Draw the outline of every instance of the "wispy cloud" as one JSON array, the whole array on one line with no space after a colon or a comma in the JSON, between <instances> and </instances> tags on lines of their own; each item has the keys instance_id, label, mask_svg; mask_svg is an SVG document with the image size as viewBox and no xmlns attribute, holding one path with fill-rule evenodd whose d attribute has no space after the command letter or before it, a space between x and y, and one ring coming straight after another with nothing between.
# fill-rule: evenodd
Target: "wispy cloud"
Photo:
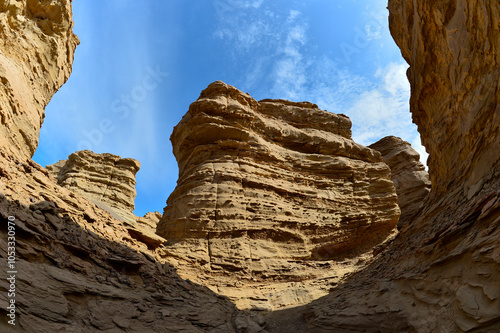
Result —
<instances>
[{"instance_id":1,"label":"wispy cloud","mask_svg":"<svg viewBox=\"0 0 500 333\"><path fill-rule=\"evenodd\" d=\"M284 98L295 99L300 97L300 92L307 81L307 75L306 70L310 65L304 56L301 50L307 42L307 24L300 19L301 13L296 10L291 10L287 19L283 32L284 36L283 41L277 45L277 58L274 67L274 80L273 89L274 93L282 93Z\"/></svg>"},{"instance_id":2,"label":"wispy cloud","mask_svg":"<svg viewBox=\"0 0 500 333\"><path fill-rule=\"evenodd\" d=\"M385 67L379 69L376 73L373 81L372 88L365 91L358 96L355 103L353 103L347 112L352 119L354 125L357 130L355 134L359 142L363 144L369 144L383 136L390 134L400 136L405 134L412 125L408 109L409 94L410 88L405 74L407 66L404 64L391 63Z\"/></svg>"},{"instance_id":3,"label":"wispy cloud","mask_svg":"<svg viewBox=\"0 0 500 333\"><path fill-rule=\"evenodd\" d=\"M348 114L353 123L353 139L360 144L369 145L387 135L398 136L411 143L422 156L422 161L426 160L425 150L420 144L420 138L409 112L409 99L410 89L406 74L407 65L403 61L383 64L375 73L356 74L341 60L325 54L313 55L308 50L314 47L308 35L310 23L299 8L281 12L262 4L264 15L249 10L244 13L232 11L224 12L232 17L221 20L214 36L231 44L238 57L243 58L258 46L262 54L249 65L246 76L246 86L239 87L252 92L253 86L265 81L271 88L266 97L311 101L332 112ZM387 12L380 13L367 15L369 21L359 29L363 31L364 51L368 52L368 44L381 39Z\"/></svg>"},{"instance_id":4,"label":"wispy cloud","mask_svg":"<svg viewBox=\"0 0 500 333\"><path fill-rule=\"evenodd\" d=\"M420 136L416 130L416 126L412 123L409 108L410 86L406 76L407 64L402 63L391 63L377 70L373 80L367 79L372 81L370 89L366 89L360 94L354 94L355 102L348 107L346 112L353 122L353 138L361 144L368 145L386 136L391 135L400 137L412 144L412 146L421 156L421 161L425 164L428 156L420 141Z\"/></svg>"},{"instance_id":5,"label":"wispy cloud","mask_svg":"<svg viewBox=\"0 0 500 333\"><path fill-rule=\"evenodd\" d=\"M231 52L238 53L247 52L253 49L266 47L266 41L277 37L276 32L272 29L275 18L275 12L268 9L261 11L263 0L255 0L251 1L239 0L216 0L213 4L217 20L217 26L213 34L215 38L225 41L230 47Z\"/></svg>"}]
</instances>

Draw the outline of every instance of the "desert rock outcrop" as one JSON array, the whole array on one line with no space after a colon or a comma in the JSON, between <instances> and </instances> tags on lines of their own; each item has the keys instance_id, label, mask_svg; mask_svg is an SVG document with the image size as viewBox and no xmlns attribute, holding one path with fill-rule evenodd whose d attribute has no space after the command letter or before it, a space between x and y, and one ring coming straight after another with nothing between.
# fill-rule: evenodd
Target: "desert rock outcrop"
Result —
<instances>
[{"instance_id":1,"label":"desert rock outcrop","mask_svg":"<svg viewBox=\"0 0 500 333\"><path fill-rule=\"evenodd\" d=\"M324 298L312 303L306 312L310 332L338 331L345 332L500 332L500 127L499 86L500 68L500 2L487 0L433 1L389 0L391 31L409 66L408 75L411 86L410 108L429 155L428 163L432 189L425 201L425 205L409 225L405 226L395 240L375 262Z\"/></svg>"},{"instance_id":2,"label":"desert rock outcrop","mask_svg":"<svg viewBox=\"0 0 500 333\"><path fill-rule=\"evenodd\" d=\"M259 102L233 87L219 81L207 87L173 131L171 139L180 170L178 185L169 198L157 231L159 235L167 239L169 255L190 263L178 265L181 276L185 267L193 266L206 273L206 280L202 280L198 274L191 272L195 281L209 285L224 294L233 296L240 307L261 307L269 309L311 301L313 291L303 290L303 296L293 295L294 300L284 302L279 295L290 291L290 285L279 291L268 286L273 283L286 283L337 277L355 269L334 269L340 263L369 251L392 233L400 214L394 187L390 179L390 171L378 152L355 143L351 138L351 122L347 117L318 109L316 105L306 102L299 103L280 100L263 100ZM237 278L243 285L265 285L263 295L245 296L240 287L233 284ZM330 288L322 284L322 294ZM227 281L227 273L231 271L231 282Z\"/></svg>"},{"instance_id":3,"label":"desert rock outcrop","mask_svg":"<svg viewBox=\"0 0 500 333\"><path fill-rule=\"evenodd\" d=\"M16 1L0 0L0 145L21 157L32 157L38 145L39 133L44 117L44 109L54 94L68 78L71 72L74 52L79 39L72 32L73 24L70 0L54 1Z\"/></svg>"},{"instance_id":4,"label":"desert rock outcrop","mask_svg":"<svg viewBox=\"0 0 500 333\"><path fill-rule=\"evenodd\" d=\"M81 194L91 201L112 213L117 218L133 222L137 221L133 211L135 206L134 202L136 194L135 186L136 184L135 176L140 167L140 163L134 159L128 158L122 158L119 156L107 153L99 154L87 150L76 152L70 155L67 160L62 160L52 165L48 165L46 168L57 181L58 184L68 189Z\"/></svg>"},{"instance_id":5,"label":"desert rock outcrop","mask_svg":"<svg viewBox=\"0 0 500 333\"><path fill-rule=\"evenodd\" d=\"M54 164L46 166L46 168L59 185L83 196L101 208L109 212L114 218L127 222L125 225L132 237L147 244L149 248L154 249L164 243L165 239L156 234L156 227L161 217L159 212L151 212L142 217L137 217L133 212L135 206L134 201L136 194L135 187L136 183L135 176L140 167L140 162L130 158L123 158L109 153L97 154L90 151L79 151L70 155L68 160L62 160Z\"/></svg>"},{"instance_id":6,"label":"desert rock outcrop","mask_svg":"<svg viewBox=\"0 0 500 333\"><path fill-rule=\"evenodd\" d=\"M3 226L0 232L0 255L3 263L7 262L7 221L14 219L16 248L15 257L15 293L16 315L15 326L8 324L7 309L9 302L8 291L13 287L8 283L5 268L0 273L0 332L28 332L45 333L62 331L67 332L244 332L263 332L264 318L256 314L252 318L239 312L229 300L179 277L174 268L163 262L158 253L162 246L155 251L150 249L150 243L138 239L131 234L128 222L117 220L110 214L79 194L57 185L47 170L30 160L19 160L4 149L0 147L0 216ZM140 224L154 224L158 216L148 214Z\"/></svg>"},{"instance_id":7,"label":"desert rock outcrop","mask_svg":"<svg viewBox=\"0 0 500 333\"><path fill-rule=\"evenodd\" d=\"M410 65L408 76L411 86L411 96L410 103L413 120L417 125L424 145L430 154L427 164L435 195L442 195L461 187L464 193L469 199L481 190L486 177L498 163L500 147L500 136L499 51L500 45L499 30L499 2L486 0L452 0L440 1L438 5L431 1L390 0L389 4L391 32L405 59Z\"/></svg>"},{"instance_id":8,"label":"desert rock outcrop","mask_svg":"<svg viewBox=\"0 0 500 333\"><path fill-rule=\"evenodd\" d=\"M428 174L424 166L420 161L420 155L413 149L409 143L397 137L392 136L388 136L369 146L369 147L378 151L381 153L385 163L387 163L391 170L391 178L395 186L398 197L398 204L401 210L401 215L398 224L398 230L415 216L430 191L431 185Z\"/></svg>"},{"instance_id":9,"label":"desert rock outcrop","mask_svg":"<svg viewBox=\"0 0 500 333\"><path fill-rule=\"evenodd\" d=\"M389 0L390 28L410 67L408 73L412 91L410 107L428 152L432 190L413 218L394 239L375 249L373 258L371 248L391 233L399 215L389 171L379 152L356 144L350 138L350 121L345 117L318 110L314 104L271 100L257 101L220 81L210 86L191 107L172 136L180 170L179 186L170 197L158 229L168 242L152 234L160 215L151 213L133 222L118 219L82 195L57 184L48 171L29 159L35 148L46 102L69 75L76 38L71 31L71 1L0 1L0 135L0 215L3 226L0 230L0 258L8 259L8 221L15 220L16 254L16 327L6 324L9 285L5 269L0 270L0 331L57 332L267 332L500 332L500 137L499 82L500 2L491 0ZM301 307L273 312L266 318L256 311L242 312L222 293L244 308L273 309L303 303L328 292L324 297ZM58 177L66 162L52 166Z\"/></svg>"},{"instance_id":10,"label":"desert rock outcrop","mask_svg":"<svg viewBox=\"0 0 500 333\"><path fill-rule=\"evenodd\" d=\"M262 332L263 318L255 315L255 320L239 312L234 305L225 298L179 277L173 268L163 263L157 252L161 244L153 246L150 241L130 232L131 228L150 232L159 217L154 213L138 219L137 226L131 227L128 222L115 219L112 215L78 193L59 186L46 170L30 159L37 146L38 134L43 118L43 109L53 94L68 77L77 40L72 31L71 1L10 1L0 0L0 128L0 249L0 257L5 265L0 272L0 332L124 332ZM9 237L15 237L15 283L7 280L7 257L13 255ZM8 296L10 292L15 292L15 326L7 323L12 296ZM8 224L15 225L14 231L8 229Z\"/></svg>"}]
</instances>

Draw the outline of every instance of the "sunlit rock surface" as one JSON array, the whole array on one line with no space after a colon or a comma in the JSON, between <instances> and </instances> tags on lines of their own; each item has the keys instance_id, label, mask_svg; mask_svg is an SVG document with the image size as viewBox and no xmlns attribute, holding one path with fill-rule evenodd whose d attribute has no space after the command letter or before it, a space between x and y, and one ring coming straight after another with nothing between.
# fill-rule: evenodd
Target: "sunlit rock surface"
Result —
<instances>
[{"instance_id":1,"label":"sunlit rock surface","mask_svg":"<svg viewBox=\"0 0 500 333\"><path fill-rule=\"evenodd\" d=\"M136 195L136 191L135 187L136 183L135 176L140 168L140 163L134 159L128 158L122 158L116 155L106 153L102 154L97 154L87 150L76 152L70 155L67 160L62 160L52 165L46 167L60 186L81 194L103 208L115 214L115 217L135 223L136 217L133 212L135 206L134 202Z\"/></svg>"},{"instance_id":2,"label":"sunlit rock surface","mask_svg":"<svg viewBox=\"0 0 500 333\"><path fill-rule=\"evenodd\" d=\"M212 287L223 294L230 295L243 308L261 307L271 309L304 303L328 291L331 284L347 273L358 268L351 261L386 239L392 232L400 214L395 190L390 178L390 171L378 152L355 143L351 138L351 122L347 117L318 109L316 105L306 102L299 103L280 100L263 100L259 102L233 87L219 81L208 86L175 128L171 138L180 171L178 185L170 197L157 230L158 234L168 240L169 255L189 263L178 263L180 274ZM289 282L300 283L300 288L294 291L290 290Z\"/></svg>"},{"instance_id":3,"label":"sunlit rock surface","mask_svg":"<svg viewBox=\"0 0 500 333\"><path fill-rule=\"evenodd\" d=\"M429 192L431 187L429 176L424 166L420 161L420 155L413 149L409 143L397 137L392 136L388 136L369 146L369 147L378 151L382 154L384 160L391 169L391 178L395 186L398 197L398 204L401 210L401 215L397 225L399 230L417 214Z\"/></svg>"},{"instance_id":4,"label":"sunlit rock surface","mask_svg":"<svg viewBox=\"0 0 500 333\"><path fill-rule=\"evenodd\" d=\"M54 94L67 80L71 72L75 48L79 41L72 31L73 25L71 9L71 4L70 0L52 1L14 1L0 0L0 145L20 157L32 157L38 145L39 133L44 117L44 109Z\"/></svg>"},{"instance_id":5,"label":"sunlit rock surface","mask_svg":"<svg viewBox=\"0 0 500 333\"><path fill-rule=\"evenodd\" d=\"M329 295L309 305L306 312L308 332L500 332L500 132L499 84L500 70L500 2L487 0L431 1L389 0L391 32L410 66L408 72L411 88L410 108L429 155L428 163L432 189L419 212L380 257L366 269L352 277Z\"/></svg>"}]
</instances>

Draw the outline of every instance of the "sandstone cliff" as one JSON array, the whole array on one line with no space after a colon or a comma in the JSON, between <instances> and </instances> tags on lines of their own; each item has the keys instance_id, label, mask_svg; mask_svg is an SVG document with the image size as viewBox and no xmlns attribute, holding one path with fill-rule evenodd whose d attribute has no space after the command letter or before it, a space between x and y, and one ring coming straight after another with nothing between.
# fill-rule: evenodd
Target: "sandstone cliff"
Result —
<instances>
[{"instance_id":1,"label":"sandstone cliff","mask_svg":"<svg viewBox=\"0 0 500 333\"><path fill-rule=\"evenodd\" d=\"M3 264L7 261L8 220L15 220L15 282L16 326L8 325L7 308L11 301L6 266L0 272L0 332L94 332L98 331L117 332L262 332L263 318L254 314L255 321L241 313L225 298L179 277L173 268L163 263L157 252L161 249L163 241L151 232L159 218L158 214L150 213L133 223L119 220L78 193L92 193L81 176L75 178L78 187L69 190L58 185L46 170L30 159L37 146L38 134L43 118L43 109L53 94L68 77L77 40L72 31L71 1L24 1L0 0L0 114L1 118L0 135L0 254ZM98 176L89 169L80 168L93 176L91 183L106 173L106 162L95 169L103 174ZM133 161L124 166L126 179L131 179L130 173L139 166ZM88 165L75 163L70 169ZM74 156L80 159L82 152Z\"/></svg>"},{"instance_id":2,"label":"sandstone cliff","mask_svg":"<svg viewBox=\"0 0 500 333\"><path fill-rule=\"evenodd\" d=\"M338 331L343 332L500 332L500 139L499 79L500 75L500 2L487 0L431 1L389 0L391 32L410 66L408 74L411 85L411 111L430 156L428 162L432 188L424 206L410 224L405 227L384 254L367 268L326 297L311 304L306 312L310 332Z\"/></svg>"},{"instance_id":3,"label":"sandstone cliff","mask_svg":"<svg viewBox=\"0 0 500 333\"><path fill-rule=\"evenodd\" d=\"M391 33L401 50L403 56L410 65L408 76L411 86L411 98L410 102L413 119L417 125L424 145L430 154L427 162L434 192L437 197L460 187L469 199L481 190L486 178L498 163L500 147L499 74L499 49L500 45L498 16L499 2L486 0L451 0L441 1L438 5L432 1L391 0L389 4Z\"/></svg>"},{"instance_id":4,"label":"sandstone cliff","mask_svg":"<svg viewBox=\"0 0 500 333\"><path fill-rule=\"evenodd\" d=\"M322 112L311 104L280 101L256 101L233 88L219 83L204 92L174 133L180 167L179 191L172 193L160 226L169 243L136 233L128 222L119 220L84 197L57 184L47 171L28 158L34 150L45 104L69 72L75 38L70 29L56 45L67 45L66 57L39 41L54 41L49 32L58 30L57 7L62 18L71 18L70 2L0 1L0 59L2 132L0 150L0 214L4 227L10 215L16 220L17 330L33 332L83 332L94 331L165 332L487 332L500 332L500 252L499 71L500 2L485 0L433 1L389 0L391 30L410 66L408 73L412 87L411 110L430 154L429 164L432 189L423 206L393 241L375 250L381 253L373 259L354 238L357 223L376 229L363 245L371 246L394 225L391 216L396 215L394 189L389 185L389 171L376 151L351 143L347 118ZM267 319L256 312L242 313L226 298L181 277L166 261L179 264L179 274L192 276L202 283L238 301L237 290L258 309L298 304L333 287L330 294L305 306L271 313ZM14 327L6 325L7 289L5 270L0 270L0 331L9 331ZM349 210L339 213L329 205L339 194L360 206L360 216ZM324 215L326 223L338 217L356 217L347 229L317 228ZM159 217L149 213L135 223L150 234ZM332 168L318 170L321 165L342 167L345 187L331 178ZM0 229L0 257L7 258L7 227ZM370 204L375 206L375 218L366 213ZM342 267L353 274L341 281ZM184 220L175 207L189 211ZM38 70L35 64L43 64L50 75ZM373 189L362 180L370 178L376 185ZM226 156L215 147L225 147ZM199 136L186 123L199 130ZM269 231L278 224L276 234ZM321 125L309 119L321 119Z\"/></svg>"},{"instance_id":5,"label":"sandstone cliff","mask_svg":"<svg viewBox=\"0 0 500 333\"><path fill-rule=\"evenodd\" d=\"M424 166L420 161L420 155L413 149L409 143L399 138L392 136L388 136L369 146L369 147L378 151L382 154L385 163L387 163L391 170L391 179L395 186L398 197L398 204L401 210L401 215L398 224L398 229L400 229L417 214L422 205L423 201L427 196L430 190L431 185L428 174Z\"/></svg>"},{"instance_id":6,"label":"sandstone cliff","mask_svg":"<svg viewBox=\"0 0 500 333\"><path fill-rule=\"evenodd\" d=\"M102 154L97 154L87 150L73 153L68 158L68 160L62 160L52 165L45 167L57 181L58 184L68 189L81 194L91 201L112 213L117 218L133 222L137 219L133 212L135 206L134 202L136 194L135 185L136 185L135 176L140 167L140 163L134 159L128 158L121 158L116 155L106 153Z\"/></svg>"},{"instance_id":7,"label":"sandstone cliff","mask_svg":"<svg viewBox=\"0 0 500 333\"><path fill-rule=\"evenodd\" d=\"M146 243L132 235L126 222L120 221L79 194L57 185L45 169L30 160L19 160L0 147L0 217L3 226L0 232L0 256L5 264L7 256L7 221L10 215L15 218L16 258L15 275L16 326L7 325L8 290L12 287L7 283L5 268L0 272L0 331L5 332L165 332L232 332L262 332L263 318L256 314L253 319L239 312L229 300L179 277L173 267L163 263L159 255ZM154 223L154 215L146 218L142 223Z\"/></svg>"},{"instance_id":8,"label":"sandstone cliff","mask_svg":"<svg viewBox=\"0 0 500 333\"><path fill-rule=\"evenodd\" d=\"M38 144L39 131L44 120L44 109L53 95L69 77L71 71L74 53L78 40L72 31L73 25L70 0L40 2L35 0L21 1L0 0L0 146L6 147L9 151L22 157L31 157L34 153Z\"/></svg>"},{"instance_id":9,"label":"sandstone cliff","mask_svg":"<svg viewBox=\"0 0 500 333\"><path fill-rule=\"evenodd\" d=\"M351 122L347 117L318 109L316 105L306 102L298 103L281 100L263 100L259 102L233 87L218 81L208 86L175 128L171 137L174 152L179 164L179 178L177 187L171 195L157 230L158 234L169 240L168 254L188 263L177 264L180 274L231 297L240 307L270 309L304 303L323 294L345 274L357 268L350 260L369 251L391 234L400 214L394 187L390 179L390 171L378 152L351 141ZM290 281L298 286L294 292L290 287ZM250 291L241 291L242 286Z\"/></svg>"}]
</instances>

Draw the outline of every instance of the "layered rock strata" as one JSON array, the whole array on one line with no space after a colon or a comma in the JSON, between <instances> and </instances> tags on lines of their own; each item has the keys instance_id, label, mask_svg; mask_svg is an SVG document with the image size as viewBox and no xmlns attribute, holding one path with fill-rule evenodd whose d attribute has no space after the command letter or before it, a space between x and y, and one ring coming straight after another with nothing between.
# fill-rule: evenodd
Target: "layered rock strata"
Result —
<instances>
[{"instance_id":1,"label":"layered rock strata","mask_svg":"<svg viewBox=\"0 0 500 333\"><path fill-rule=\"evenodd\" d=\"M398 204L401 210L401 215L397 225L399 230L416 215L421 207L424 199L427 197L431 187L429 176L424 166L420 161L420 155L411 146L411 144L397 137L392 136L388 136L369 146L369 147L378 151L381 153L385 163L387 163L391 170L391 179L395 186L398 197Z\"/></svg>"},{"instance_id":2,"label":"layered rock strata","mask_svg":"<svg viewBox=\"0 0 500 333\"><path fill-rule=\"evenodd\" d=\"M499 104L500 50L500 2L487 0L433 1L389 0L391 32L410 66L408 72L411 88L410 108L429 155L428 163L432 189L419 213L377 260L326 297L311 304L305 312L309 332L381 332L500 332L500 111Z\"/></svg>"},{"instance_id":3,"label":"layered rock strata","mask_svg":"<svg viewBox=\"0 0 500 333\"><path fill-rule=\"evenodd\" d=\"M46 168L57 181L59 185L82 195L96 204L114 214L116 218L134 222L136 221L136 217L133 212L135 206L136 186L135 174L140 170L140 163L134 159L128 158L122 158L119 156L107 153L99 154L87 150L76 152L70 155L67 160L62 160L52 165L48 165Z\"/></svg>"},{"instance_id":4,"label":"layered rock strata","mask_svg":"<svg viewBox=\"0 0 500 333\"><path fill-rule=\"evenodd\" d=\"M156 249L166 240L156 234L156 227L162 214L156 212L151 212L142 217L137 217L133 212L135 206L134 202L136 194L135 187L136 183L135 176L140 167L140 162L130 158L123 158L109 153L97 154L90 151L80 151L70 155L68 160L62 160L54 164L46 166L46 168L59 185L83 196L99 207L107 211L115 218L126 222L126 226L131 236L136 239L147 244L149 248Z\"/></svg>"},{"instance_id":5,"label":"layered rock strata","mask_svg":"<svg viewBox=\"0 0 500 333\"><path fill-rule=\"evenodd\" d=\"M498 15L499 17L499 1L479 0L451 0L441 1L436 7L433 1L421 1L417 3L407 0L393 0L389 2L391 32L405 59L410 65L408 76L411 86L411 95L410 104L413 120L417 125L424 145L430 154L427 162L434 192L438 197L461 186L465 196L470 199L483 188L485 177L498 163L500 147L500 136L499 51L500 45Z\"/></svg>"},{"instance_id":6,"label":"layered rock strata","mask_svg":"<svg viewBox=\"0 0 500 333\"><path fill-rule=\"evenodd\" d=\"M369 266L346 279L327 296L307 306L275 312L266 320L254 312L252 318L239 311L226 299L179 277L173 268L163 262L165 256L189 253L193 271L214 281L211 263L202 264L203 252L184 250L182 243L192 242L177 235L166 248L162 243L154 249L130 233L128 226L83 197L56 184L47 171L23 156L29 156L36 147L38 113L24 113L29 107L18 107L12 96L30 95L24 82L12 84L26 73L27 64L37 58L19 58L15 75L7 56L6 45L14 50L25 47L27 54L39 53L41 59L58 59L58 53L50 54L50 49L22 42L40 36L36 30L14 39L20 43L6 43L19 27L40 29L53 21L41 11L34 15L34 9L65 5L63 16L70 15L69 2L0 1L2 87L1 96L2 132L0 150L0 216L4 227L0 229L0 257L7 259L7 226L9 217L14 217L16 228L16 288L17 320L15 328L7 324L8 285L4 270L0 271L0 331L56 332L121 331L142 332L266 332L313 332L500 332L500 213L499 116L498 100L500 3L488 0L432 1L389 0L391 31L410 65L408 73L412 87L411 109L430 156L430 175L433 189L416 216ZM295 264L325 266L322 271L337 271L339 259L319 260L290 261L291 272ZM289 282L290 304L304 302L300 292L311 294L301 283ZM302 122L294 120L293 126L280 129L275 145L301 130ZM233 292L250 284L245 280L238 286L242 272L237 270L226 274L228 283L232 278ZM226 93L229 110L236 104L230 96L237 96L240 104L248 100L238 93ZM42 80L37 80L30 89L51 92ZM213 209L213 216L228 212L217 198L217 209ZM251 150L226 140L224 144L238 147L246 158ZM310 147L303 143L281 148L288 154L300 147ZM216 188L228 176L214 171ZM226 118L206 113L205 117L219 124ZM258 198L264 205L271 200L272 190ZM140 225L154 225L156 217L149 215ZM209 105L220 106L223 97L212 100L205 95ZM267 271L292 276L287 270L275 270L282 262ZM276 183L262 172L258 175L270 186ZM203 144L199 150L194 150L192 160L206 151ZM274 251L277 238L269 238L270 254ZM59 68L70 69L71 55ZM186 192L195 199L197 192L186 186ZM214 269L221 263L216 247ZM261 292L251 297L265 304ZM263 281L271 289L277 287L266 277ZM293 173L294 159L289 156L289 171ZM203 240L191 247L205 249ZM213 200L209 195L192 203ZM228 223L227 236L232 234L234 226ZM200 234L206 232L197 227L188 229ZM271 104L287 105L281 101L266 101ZM310 203L302 203L301 209L310 209ZM347 143L349 154L357 149ZM322 127L313 132L322 137ZM311 176L310 183L316 184L318 178ZM182 167L189 170L188 157ZM225 251L240 252L236 246ZM26 99L16 97L20 106ZM306 104L293 104L303 110ZM279 116L271 122L281 124ZM209 142L213 134L205 132ZM193 172L193 177L204 175ZM248 146L257 146L254 140ZM245 126L246 133L253 133Z\"/></svg>"},{"instance_id":7,"label":"layered rock strata","mask_svg":"<svg viewBox=\"0 0 500 333\"><path fill-rule=\"evenodd\" d=\"M148 242L131 235L128 223L117 219L81 195L58 185L45 169L30 160L20 160L14 157L4 148L0 146L0 219L2 226L0 230L0 257L3 263L7 262L8 221L12 219L15 226L15 283L14 290L7 280L6 269L0 270L0 332L31 332L38 333L63 332L264 332L265 319L258 314L249 316L242 313L227 299L191 282L179 277L174 268L164 263L159 254L165 251L160 244L154 251ZM15 326L8 324L7 307L10 303L9 292L12 288L15 293ZM157 217L148 214L140 224L152 224Z\"/></svg>"},{"instance_id":8,"label":"layered rock strata","mask_svg":"<svg viewBox=\"0 0 500 333\"><path fill-rule=\"evenodd\" d=\"M71 72L74 53L78 40L72 30L73 24L70 0L54 1L12 1L0 0L0 145L21 157L31 157L34 153L38 144L39 131L44 120L44 109L53 95L68 78Z\"/></svg>"},{"instance_id":9,"label":"layered rock strata","mask_svg":"<svg viewBox=\"0 0 500 333\"><path fill-rule=\"evenodd\" d=\"M233 87L219 81L208 86L174 130L171 139L179 167L178 185L169 198L156 232L168 240L168 253L190 264L179 264L180 275L191 266L207 274L205 281L194 271L184 273L197 281L209 285L224 294L234 296L239 306L272 308L310 301L312 297L306 289L303 296L294 295L288 304L277 297L288 288L273 287L268 290L266 284L296 282L329 277L335 279L355 269L355 265L344 262L350 269L333 269L339 264L369 251L392 233L400 213L394 187L390 179L390 171L378 152L355 143L351 138L351 122L347 117L318 109L316 105L307 102L299 103L280 100L263 100L259 102ZM233 284L237 278L243 285L260 283L264 293L275 294L275 299L267 295L245 295ZM323 294L330 288L320 285ZM233 281L225 281L229 271Z\"/></svg>"},{"instance_id":10,"label":"layered rock strata","mask_svg":"<svg viewBox=\"0 0 500 333\"><path fill-rule=\"evenodd\" d=\"M154 249L129 231L138 228L150 231L158 219L157 214L148 214L132 228L129 223L116 219L109 213L79 194L58 185L45 169L29 159L36 147L45 104L69 75L76 38L72 32L71 10L70 1L0 1L0 119L0 223L0 257L5 266L0 272L0 332L7 332L156 332L263 332L264 318L254 314L255 320L241 313L226 299L179 277L173 268L163 263L158 254L161 244ZM7 281L7 273L8 241L12 242L15 236L14 285ZM8 324L10 309L11 299L15 299L15 325Z\"/></svg>"},{"instance_id":11,"label":"layered rock strata","mask_svg":"<svg viewBox=\"0 0 500 333\"><path fill-rule=\"evenodd\" d=\"M133 332L263 332L264 318L254 315L255 320L241 313L226 299L179 277L173 268L163 263L159 255L163 243L152 245L151 241L130 230L141 230L149 234L159 219L158 214L148 214L132 226L127 222L116 219L108 212L78 193L89 193L86 180L78 176L76 182L80 187L69 190L57 184L47 171L29 158L36 148L45 105L69 74L77 39L72 32L71 10L70 1L0 1L0 76L2 83L0 90L0 222L0 254L3 264L7 262L10 237L15 237L14 285L7 281L7 269L0 270L0 331L7 332ZM9 305L15 292L15 325L8 324ZM129 175L138 165L133 162L126 166L125 179L134 178ZM113 169L108 162L96 167L96 172L106 174L106 165ZM133 187L125 180L126 186Z\"/></svg>"}]
</instances>

